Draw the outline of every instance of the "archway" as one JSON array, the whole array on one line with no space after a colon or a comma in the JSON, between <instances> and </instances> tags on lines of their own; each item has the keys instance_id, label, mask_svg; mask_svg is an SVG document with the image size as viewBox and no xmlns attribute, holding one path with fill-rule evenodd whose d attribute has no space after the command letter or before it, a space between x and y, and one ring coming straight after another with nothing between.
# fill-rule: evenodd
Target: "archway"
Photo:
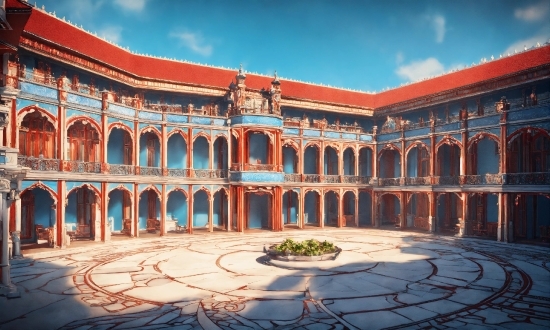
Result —
<instances>
[{"instance_id":1,"label":"archway","mask_svg":"<svg viewBox=\"0 0 550 330\"><path fill-rule=\"evenodd\" d=\"M344 193L343 198L343 206L344 224L345 226L352 227L356 226L355 219L355 207L356 197L353 191L348 191Z\"/></svg>"},{"instance_id":2,"label":"archway","mask_svg":"<svg viewBox=\"0 0 550 330\"><path fill-rule=\"evenodd\" d=\"M400 226L400 215L401 211L400 202L399 198L395 195L390 193L386 193L380 197L379 208L378 214L380 215L381 225L393 225Z\"/></svg>"},{"instance_id":3,"label":"archway","mask_svg":"<svg viewBox=\"0 0 550 330\"><path fill-rule=\"evenodd\" d=\"M209 195L206 191L201 189L196 192L193 197L193 228L197 229L204 228L208 228L209 224Z\"/></svg>"},{"instance_id":4,"label":"archway","mask_svg":"<svg viewBox=\"0 0 550 330\"><path fill-rule=\"evenodd\" d=\"M463 203L461 198L459 194L455 193L439 193L436 198L437 198L436 218L437 227L437 231L444 234L453 234L453 235L457 233L457 226L459 226L463 218Z\"/></svg>"},{"instance_id":5,"label":"archway","mask_svg":"<svg viewBox=\"0 0 550 330\"><path fill-rule=\"evenodd\" d=\"M313 190L306 192L304 202L304 225L314 225L318 226L320 217L319 214L320 196L318 192Z\"/></svg>"},{"instance_id":6,"label":"archway","mask_svg":"<svg viewBox=\"0 0 550 330\"><path fill-rule=\"evenodd\" d=\"M68 234L78 239L91 239L100 240L100 222L98 208L99 208L98 197L95 191L91 189L87 186L83 186L71 191L67 197L68 201L67 207L65 209L65 223Z\"/></svg>"},{"instance_id":7,"label":"archway","mask_svg":"<svg viewBox=\"0 0 550 330\"><path fill-rule=\"evenodd\" d=\"M168 138L167 145L167 168L174 169L183 169L188 168L187 161L187 143L182 134L174 133Z\"/></svg>"},{"instance_id":8,"label":"archway","mask_svg":"<svg viewBox=\"0 0 550 330\"><path fill-rule=\"evenodd\" d=\"M228 219L228 197L225 189L221 189L214 194L213 205L213 224L214 228L224 229L227 227Z\"/></svg>"},{"instance_id":9,"label":"archway","mask_svg":"<svg viewBox=\"0 0 550 330\"><path fill-rule=\"evenodd\" d=\"M512 133L508 140L509 151L508 154L508 173L550 172L550 138L548 134L545 130L534 128L525 128Z\"/></svg>"},{"instance_id":10,"label":"archway","mask_svg":"<svg viewBox=\"0 0 550 330\"><path fill-rule=\"evenodd\" d=\"M261 132L252 131L247 133L248 139L248 164L272 164L271 154L272 146L269 136Z\"/></svg>"},{"instance_id":11,"label":"archway","mask_svg":"<svg viewBox=\"0 0 550 330\"><path fill-rule=\"evenodd\" d=\"M100 160L101 150L101 146L98 131L92 124L83 120L77 120L70 125L67 130L67 139L69 146L68 158L69 160L85 162L97 162Z\"/></svg>"},{"instance_id":12,"label":"archway","mask_svg":"<svg viewBox=\"0 0 550 330\"><path fill-rule=\"evenodd\" d=\"M333 191L327 191L324 196L324 222L325 226L338 226L339 214L339 198L338 194Z\"/></svg>"},{"instance_id":13,"label":"archway","mask_svg":"<svg viewBox=\"0 0 550 330\"><path fill-rule=\"evenodd\" d=\"M409 198L407 206L406 224L405 224L407 228L414 228L428 231L430 230L429 215L429 198L427 193L413 193L408 196Z\"/></svg>"},{"instance_id":14,"label":"archway","mask_svg":"<svg viewBox=\"0 0 550 330\"><path fill-rule=\"evenodd\" d=\"M372 155L372 151L369 147L364 147L359 150L359 176L366 177L368 177L372 176L372 161L373 159Z\"/></svg>"},{"instance_id":15,"label":"archway","mask_svg":"<svg viewBox=\"0 0 550 330\"><path fill-rule=\"evenodd\" d=\"M430 166L430 156L426 145L421 144L417 144L408 151L407 158L407 177L425 177L429 176Z\"/></svg>"},{"instance_id":16,"label":"archway","mask_svg":"<svg viewBox=\"0 0 550 330\"><path fill-rule=\"evenodd\" d=\"M283 215L283 225L296 225L298 221L298 193L292 190L289 190L284 193L282 198L283 210L282 209Z\"/></svg>"},{"instance_id":17,"label":"archway","mask_svg":"<svg viewBox=\"0 0 550 330\"><path fill-rule=\"evenodd\" d=\"M140 195L139 206L139 210L138 229L140 232L145 231L153 233L160 231L160 197L156 190L152 188L143 191Z\"/></svg>"},{"instance_id":18,"label":"archway","mask_svg":"<svg viewBox=\"0 0 550 330\"><path fill-rule=\"evenodd\" d=\"M247 192L246 194L248 209L248 218L247 228L252 229L271 229L271 208L272 194L265 192L259 191L257 192Z\"/></svg>"},{"instance_id":19,"label":"archway","mask_svg":"<svg viewBox=\"0 0 550 330\"><path fill-rule=\"evenodd\" d=\"M483 136L482 138L473 140L470 145L468 151L468 164L467 173L471 175L476 175L495 174L500 172L499 166L500 164L499 160L500 154L498 142L487 136Z\"/></svg>"},{"instance_id":20,"label":"archway","mask_svg":"<svg viewBox=\"0 0 550 330\"><path fill-rule=\"evenodd\" d=\"M110 229L112 234L118 234L131 235L132 207L131 194L125 189L114 189L109 193L108 212L108 220L111 227Z\"/></svg>"},{"instance_id":21,"label":"archway","mask_svg":"<svg viewBox=\"0 0 550 330\"><path fill-rule=\"evenodd\" d=\"M286 145L284 146L283 147L282 153L283 161L283 169L284 173L298 173L298 159L297 152L292 146Z\"/></svg>"},{"instance_id":22,"label":"archway","mask_svg":"<svg viewBox=\"0 0 550 330\"><path fill-rule=\"evenodd\" d=\"M49 231L52 230L56 222L56 216L54 200L49 192L41 188L32 188L34 189L24 191L21 195L21 229L20 238L23 243L29 243L33 242L42 243L46 243L49 238Z\"/></svg>"},{"instance_id":23,"label":"archway","mask_svg":"<svg viewBox=\"0 0 550 330\"><path fill-rule=\"evenodd\" d=\"M437 150L437 175L444 177L455 177L460 175L460 146L455 143L450 142L450 143L441 144Z\"/></svg>"},{"instance_id":24,"label":"archway","mask_svg":"<svg viewBox=\"0 0 550 330\"><path fill-rule=\"evenodd\" d=\"M188 200L186 194L182 190L178 189L170 192L168 195L166 210L166 231L168 232L177 231L178 226L188 226Z\"/></svg>"},{"instance_id":25,"label":"archway","mask_svg":"<svg viewBox=\"0 0 550 330\"><path fill-rule=\"evenodd\" d=\"M473 193L468 195L468 218L470 226L467 229L467 233L476 235L487 236L497 239L498 217L498 194L477 193Z\"/></svg>"},{"instance_id":26,"label":"archway","mask_svg":"<svg viewBox=\"0 0 550 330\"><path fill-rule=\"evenodd\" d=\"M351 148L346 148L343 154L343 164L344 168L343 169L343 175L356 175L355 170L355 154L353 149Z\"/></svg>"},{"instance_id":27,"label":"archway","mask_svg":"<svg viewBox=\"0 0 550 330\"><path fill-rule=\"evenodd\" d=\"M317 146L315 145L311 145L307 147L306 148L304 154L304 170L303 174L320 174L319 171L319 150Z\"/></svg>"},{"instance_id":28,"label":"archway","mask_svg":"<svg viewBox=\"0 0 550 330\"><path fill-rule=\"evenodd\" d=\"M330 146L325 147L324 156L324 174L327 175L338 175L338 154L337 150Z\"/></svg>"},{"instance_id":29,"label":"archway","mask_svg":"<svg viewBox=\"0 0 550 330\"><path fill-rule=\"evenodd\" d=\"M140 137L140 166L145 167L160 167L160 142L159 138L156 133L150 132L145 132Z\"/></svg>"},{"instance_id":30,"label":"archway","mask_svg":"<svg viewBox=\"0 0 550 330\"><path fill-rule=\"evenodd\" d=\"M198 136L193 143L193 169L197 170L200 169L209 169L209 142L206 137L202 136Z\"/></svg>"},{"instance_id":31,"label":"archway","mask_svg":"<svg viewBox=\"0 0 550 330\"><path fill-rule=\"evenodd\" d=\"M124 129L114 127L109 134L107 149L107 161L109 164L132 165L133 163L133 145L131 136L129 132Z\"/></svg>"},{"instance_id":32,"label":"archway","mask_svg":"<svg viewBox=\"0 0 550 330\"><path fill-rule=\"evenodd\" d=\"M37 110L34 111L25 115L21 123L19 131L19 153L24 156L33 157L37 158L42 157L48 159L56 158L56 131L54 125L49 121L47 117Z\"/></svg>"},{"instance_id":33,"label":"archway","mask_svg":"<svg viewBox=\"0 0 550 330\"><path fill-rule=\"evenodd\" d=\"M214 143L214 148L213 163L214 169L222 170L228 168L228 148L227 141L224 136L219 136Z\"/></svg>"},{"instance_id":34,"label":"archway","mask_svg":"<svg viewBox=\"0 0 550 330\"><path fill-rule=\"evenodd\" d=\"M400 158L400 154L398 150L392 149L385 149L381 151L379 166L379 172L380 178L396 178L401 176Z\"/></svg>"},{"instance_id":35,"label":"archway","mask_svg":"<svg viewBox=\"0 0 550 330\"><path fill-rule=\"evenodd\" d=\"M358 218L359 216L358 222L360 227L369 226L373 226L372 215L372 198L370 193L366 191L360 191L358 196L359 200L359 211Z\"/></svg>"}]
</instances>

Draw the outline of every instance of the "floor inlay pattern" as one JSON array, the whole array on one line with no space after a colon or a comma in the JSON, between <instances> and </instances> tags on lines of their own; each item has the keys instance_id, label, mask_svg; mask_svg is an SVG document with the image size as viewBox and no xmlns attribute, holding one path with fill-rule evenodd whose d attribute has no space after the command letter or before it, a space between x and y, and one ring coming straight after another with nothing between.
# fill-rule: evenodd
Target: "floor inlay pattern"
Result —
<instances>
[{"instance_id":1,"label":"floor inlay pattern","mask_svg":"<svg viewBox=\"0 0 550 330\"><path fill-rule=\"evenodd\" d=\"M451 328L486 329L544 329L550 327L550 264L548 248L473 239L462 239L407 232L361 229L329 229L282 232L226 233L117 241L92 246L32 254L28 252L25 259L13 260L12 279L22 292L22 299L0 300L0 329L317 329L447 329ZM288 237L300 240L312 238L332 241L344 250L335 261L292 264L268 262L262 252L264 247Z\"/></svg>"}]
</instances>

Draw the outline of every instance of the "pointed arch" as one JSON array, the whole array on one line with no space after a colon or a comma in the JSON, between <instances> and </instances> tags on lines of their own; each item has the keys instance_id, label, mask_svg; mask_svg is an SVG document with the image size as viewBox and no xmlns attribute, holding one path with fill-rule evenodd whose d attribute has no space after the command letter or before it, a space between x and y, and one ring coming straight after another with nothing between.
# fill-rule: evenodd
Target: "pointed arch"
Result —
<instances>
[{"instance_id":1,"label":"pointed arch","mask_svg":"<svg viewBox=\"0 0 550 330\"><path fill-rule=\"evenodd\" d=\"M408 154L412 149L417 148L425 148L430 156L431 156L430 149L428 145L421 141L417 140L413 142L405 149L405 157L407 160Z\"/></svg>"},{"instance_id":2,"label":"pointed arch","mask_svg":"<svg viewBox=\"0 0 550 330\"><path fill-rule=\"evenodd\" d=\"M299 152L299 146L297 142L295 140L291 139L284 139L282 145L283 147L287 146L292 148L297 152Z\"/></svg>"},{"instance_id":3,"label":"pointed arch","mask_svg":"<svg viewBox=\"0 0 550 330\"><path fill-rule=\"evenodd\" d=\"M463 146L462 143L455 138L449 135L445 135L441 141L436 144L436 152L442 145L446 144L447 145L457 145L461 150Z\"/></svg>"},{"instance_id":4,"label":"pointed arch","mask_svg":"<svg viewBox=\"0 0 550 330\"><path fill-rule=\"evenodd\" d=\"M47 192L52 198L54 202L54 204L57 204L58 200L58 196L56 192L52 189L40 181L34 183L20 192L20 196L21 195L26 192L31 191L34 189L41 189Z\"/></svg>"},{"instance_id":5,"label":"pointed arch","mask_svg":"<svg viewBox=\"0 0 550 330\"><path fill-rule=\"evenodd\" d=\"M496 144L500 152L500 139L497 135L487 132L479 132L472 137L468 140L467 149L467 151L470 151L472 146L476 143L480 141L485 138L487 138L494 141Z\"/></svg>"},{"instance_id":6,"label":"pointed arch","mask_svg":"<svg viewBox=\"0 0 550 330\"><path fill-rule=\"evenodd\" d=\"M149 191L151 191L150 190L155 192L160 202L161 198L161 193L159 189L154 185L150 184L139 192L140 199L144 192Z\"/></svg>"},{"instance_id":7,"label":"pointed arch","mask_svg":"<svg viewBox=\"0 0 550 330\"><path fill-rule=\"evenodd\" d=\"M184 189L180 187L173 187L166 191L166 196L168 196L171 194L169 193L180 191L178 192L182 192L187 199L189 198L189 194L188 194L187 190Z\"/></svg>"},{"instance_id":8,"label":"pointed arch","mask_svg":"<svg viewBox=\"0 0 550 330\"><path fill-rule=\"evenodd\" d=\"M73 125L80 121L85 125L89 124L97 131L99 139L101 140L102 138L102 131L101 127L93 118L79 115L79 116L70 117L66 122L66 130L68 131L71 127Z\"/></svg>"},{"instance_id":9,"label":"pointed arch","mask_svg":"<svg viewBox=\"0 0 550 330\"><path fill-rule=\"evenodd\" d=\"M21 127L21 125L23 121L25 116L32 113L37 112L39 113L46 118L48 122L50 122L56 129L58 126L57 117L45 109L42 108L37 105L30 105L18 110L17 115L17 127Z\"/></svg>"},{"instance_id":10,"label":"pointed arch","mask_svg":"<svg viewBox=\"0 0 550 330\"><path fill-rule=\"evenodd\" d=\"M167 139L171 139L169 138L176 134L180 134L186 143L188 142L188 135L183 129L179 128L176 128L172 130L167 134Z\"/></svg>"},{"instance_id":11,"label":"pointed arch","mask_svg":"<svg viewBox=\"0 0 550 330\"><path fill-rule=\"evenodd\" d=\"M158 137L159 141L162 139L162 134L158 129L158 128L152 125L148 125L140 130L139 134L140 136L147 133L152 133Z\"/></svg>"},{"instance_id":12,"label":"pointed arch","mask_svg":"<svg viewBox=\"0 0 550 330\"><path fill-rule=\"evenodd\" d=\"M70 194L77 191L77 190L82 188L86 188L89 190L93 191L94 194L96 198L97 198L96 203L100 204L101 198L102 198L101 193L94 185L87 183L82 183L81 185L75 186L68 191L67 192L65 198L65 205L69 204L68 203Z\"/></svg>"},{"instance_id":13,"label":"pointed arch","mask_svg":"<svg viewBox=\"0 0 550 330\"><path fill-rule=\"evenodd\" d=\"M106 136L107 136L107 141L109 140L111 132L115 129L120 129L128 133L132 141L134 141L134 136L133 131L130 127L125 124L121 122L116 122L109 124L108 129Z\"/></svg>"},{"instance_id":14,"label":"pointed arch","mask_svg":"<svg viewBox=\"0 0 550 330\"><path fill-rule=\"evenodd\" d=\"M127 188L125 185L121 184L109 190L107 194L109 195L112 192L116 190L120 190L125 191L129 193L131 198L133 198L133 191Z\"/></svg>"},{"instance_id":15,"label":"pointed arch","mask_svg":"<svg viewBox=\"0 0 550 330\"><path fill-rule=\"evenodd\" d=\"M192 142L194 143L199 137L204 137L207 141L209 144L211 141L211 136L205 132L203 131L201 131L193 136Z\"/></svg>"},{"instance_id":16,"label":"pointed arch","mask_svg":"<svg viewBox=\"0 0 550 330\"><path fill-rule=\"evenodd\" d=\"M401 154L401 149L394 144L393 143L389 143L385 145L378 151L378 155L379 159L380 157L384 152L389 150L393 150L397 151L400 156Z\"/></svg>"}]
</instances>

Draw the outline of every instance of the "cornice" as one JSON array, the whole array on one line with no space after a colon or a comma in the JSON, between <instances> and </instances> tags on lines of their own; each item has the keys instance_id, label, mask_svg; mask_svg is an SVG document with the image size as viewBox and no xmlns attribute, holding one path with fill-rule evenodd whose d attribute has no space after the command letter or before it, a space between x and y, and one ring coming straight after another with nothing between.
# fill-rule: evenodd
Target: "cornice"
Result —
<instances>
[{"instance_id":1,"label":"cornice","mask_svg":"<svg viewBox=\"0 0 550 330\"><path fill-rule=\"evenodd\" d=\"M550 77L550 63L532 68L476 83L459 87L434 94L427 95L391 105L375 108L374 113L376 117L380 116L384 116L416 110L416 109L429 106L434 106L451 101L455 101L466 97L470 97L491 91L495 91L515 86L540 80L545 78Z\"/></svg>"}]
</instances>

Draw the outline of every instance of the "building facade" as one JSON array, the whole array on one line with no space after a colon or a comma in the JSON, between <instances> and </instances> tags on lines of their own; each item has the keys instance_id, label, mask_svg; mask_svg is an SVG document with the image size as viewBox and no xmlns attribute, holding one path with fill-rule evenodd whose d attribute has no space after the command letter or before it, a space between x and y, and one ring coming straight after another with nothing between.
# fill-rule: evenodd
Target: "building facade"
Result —
<instances>
[{"instance_id":1,"label":"building facade","mask_svg":"<svg viewBox=\"0 0 550 330\"><path fill-rule=\"evenodd\" d=\"M23 243L46 242L61 248L75 239L107 241L114 235L133 236L220 230L243 232L248 229L283 230L288 227L375 227L388 226L465 236L485 236L504 241L548 239L550 223L550 178L550 45L546 44L458 71L376 94L364 93L245 73L243 69L229 70L134 54L19 0L6 1L7 12L17 16L22 26L2 33L16 41L3 54L2 101L7 124L1 129L2 146L18 150L18 165L30 169L17 191L20 197L10 207L9 228Z\"/></svg>"}]
</instances>

